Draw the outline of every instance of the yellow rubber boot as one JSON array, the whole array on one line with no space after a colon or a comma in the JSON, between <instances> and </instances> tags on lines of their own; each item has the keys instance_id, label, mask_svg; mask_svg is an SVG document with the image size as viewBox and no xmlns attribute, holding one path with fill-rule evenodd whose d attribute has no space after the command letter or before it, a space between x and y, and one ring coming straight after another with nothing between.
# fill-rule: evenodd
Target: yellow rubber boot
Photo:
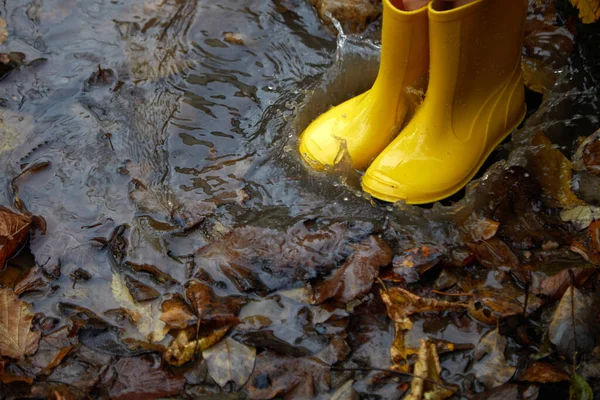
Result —
<instances>
[{"instance_id":1,"label":"yellow rubber boot","mask_svg":"<svg viewBox=\"0 0 600 400\"><path fill-rule=\"evenodd\" d=\"M398 136L372 163L362 180L363 188L375 197L387 201L405 200L408 204L418 204L436 201L452 195L468 183L495 147L520 124L525 115L524 85L521 68L521 53L527 7L526 0L477 0L461 7L444 11L442 2L437 0L429 4L430 56L430 78L426 98L411 120Z\"/></svg>"},{"instance_id":2,"label":"yellow rubber boot","mask_svg":"<svg viewBox=\"0 0 600 400\"><path fill-rule=\"evenodd\" d=\"M300 139L299 149L302 156L309 165L317 169L333 165L338 161L342 150L345 146L351 158L353 167L364 170L370 163L390 142L398 131L407 111L406 87L412 87L419 90L423 88L429 66L428 30L427 23L427 7L412 11L403 11L393 5L401 0L383 0L383 22L380 67L376 81L370 90L333 108L316 119L303 133Z\"/></svg>"}]
</instances>

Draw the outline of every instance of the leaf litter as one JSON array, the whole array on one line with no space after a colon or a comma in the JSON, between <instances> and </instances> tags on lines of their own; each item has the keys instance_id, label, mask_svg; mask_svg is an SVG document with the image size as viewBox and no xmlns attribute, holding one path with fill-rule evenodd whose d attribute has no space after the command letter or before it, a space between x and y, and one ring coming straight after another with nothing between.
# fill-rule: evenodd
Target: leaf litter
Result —
<instances>
[{"instance_id":1,"label":"leaf litter","mask_svg":"<svg viewBox=\"0 0 600 400\"><path fill-rule=\"evenodd\" d=\"M252 398L399 398L412 399L481 398L542 398L551 394L577 399L591 398L600 385L597 314L600 256L600 211L594 192L598 184L598 133L579 138L562 136L555 126L570 127L571 119L548 124L564 99L585 98L589 94L563 76L578 39L576 22L558 15L554 2L531 0L524 51L525 83L541 97L541 106L499 151L509 153L468 187L463 199L426 209L396 205L377 215L328 213L280 218L278 212L257 218L255 188L246 187L199 205L185 204L161 185L166 175L159 159L139 159L135 150L119 168L121 179L110 184L132 184L125 192L91 193L116 208L132 203L136 216L126 222L90 213L74 234L59 230L60 219L71 220L69 209L47 217L47 227L26 209L37 210L30 180L51 170L63 179L65 172L47 161L23 162L9 184L13 192L3 200L20 212L0 207L0 398L190 398L237 395ZM195 70L194 51L206 52L181 40L195 15L197 4L191 0L145 3L140 21L114 21L126 58L122 67L95 64L82 89L82 96L95 96L101 91L138 90L120 78L152 85ZM98 119L85 129L98 132L104 147L96 149L106 162L124 143L119 124L75 107L87 120ZM21 133L31 116L5 113L0 121L4 140L0 150L11 157L22 150ZM169 93L155 109L138 107L143 97L135 98L136 109L148 111L143 127L168 124L161 116L180 113L178 96ZM250 33L222 32L218 39L204 42L212 49L231 48L249 52L261 42ZM25 53L2 53L2 78L25 64ZM586 24L598 18L594 2L573 1ZM294 12L278 2L276 11L287 21L298 21ZM75 11L59 8L44 17L59 20ZM236 97L252 96L240 80ZM27 11L34 24L40 11L33 7ZM0 19L0 42L6 39L4 20ZM142 51L155 43L162 45L157 53ZM158 154L157 149L144 147L139 153ZM208 63L225 60L205 53ZM157 133L159 142L168 140Z\"/></svg>"}]
</instances>

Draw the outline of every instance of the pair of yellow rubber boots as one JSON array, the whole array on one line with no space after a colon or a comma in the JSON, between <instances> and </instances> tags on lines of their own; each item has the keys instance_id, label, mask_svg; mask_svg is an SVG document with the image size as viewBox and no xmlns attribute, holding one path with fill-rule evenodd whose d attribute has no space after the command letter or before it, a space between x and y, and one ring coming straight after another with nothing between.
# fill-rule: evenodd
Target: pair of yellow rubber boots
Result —
<instances>
[{"instance_id":1,"label":"pair of yellow rubber boots","mask_svg":"<svg viewBox=\"0 0 600 400\"><path fill-rule=\"evenodd\" d=\"M477 0L457 8L446 10L444 0L435 0L415 11L404 11L396 6L402 0L383 0L383 20L380 68L377 79L370 90L334 108L317 118L301 136L299 149L304 160L316 169L334 165L345 151L350 155L354 169L366 170L362 180L363 189L375 197L390 202L404 200L410 204L421 204L440 200L457 192L469 182L495 147L518 126L525 116L524 86L521 67L521 55L527 6L527 0ZM413 117L396 136L403 123L410 104L409 93L423 88L429 72L429 80L425 99L417 108Z\"/></svg>"}]
</instances>

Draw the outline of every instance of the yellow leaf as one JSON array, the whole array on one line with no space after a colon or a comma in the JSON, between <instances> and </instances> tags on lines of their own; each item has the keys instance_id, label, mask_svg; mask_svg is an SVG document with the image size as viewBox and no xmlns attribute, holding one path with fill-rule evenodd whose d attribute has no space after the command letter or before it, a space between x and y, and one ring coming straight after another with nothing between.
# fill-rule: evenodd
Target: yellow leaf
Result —
<instances>
[{"instance_id":1,"label":"yellow leaf","mask_svg":"<svg viewBox=\"0 0 600 400\"><path fill-rule=\"evenodd\" d=\"M0 356L10 357L16 359L20 359L27 355L35 353L39 346L40 332L31 332L32 319L34 315L31 310L29 304L21 300L9 289L0 289Z\"/></svg>"},{"instance_id":2,"label":"yellow leaf","mask_svg":"<svg viewBox=\"0 0 600 400\"><path fill-rule=\"evenodd\" d=\"M600 17L600 0L571 0L572 6L579 8L579 17L584 24L590 24L596 22Z\"/></svg>"},{"instance_id":3,"label":"yellow leaf","mask_svg":"<svg viewBox=\"0 0 600 400\"><path fill-rule=\"evenodd\" d=\"M221 340L228 331L230 327L228 326L223 328L215 330L209 335L196 340L190 341L189 338L188 331L184 330L180 330L175 338L163 355L164 359L169 363L173 365L180 366L192 360L203 351L214 345Z\"/></svg>"},{"instance_id":4,"label":"yellow leaf","mask_svg":"<svg viewBox=\"0 0 600 400\"><path fill-rule=\"evenodd\" d=\"M6 23L1 17L0 20L0 44L1 44L6 40L8 36L8 32L6 28Z\"/></svg>"}]
</instances>

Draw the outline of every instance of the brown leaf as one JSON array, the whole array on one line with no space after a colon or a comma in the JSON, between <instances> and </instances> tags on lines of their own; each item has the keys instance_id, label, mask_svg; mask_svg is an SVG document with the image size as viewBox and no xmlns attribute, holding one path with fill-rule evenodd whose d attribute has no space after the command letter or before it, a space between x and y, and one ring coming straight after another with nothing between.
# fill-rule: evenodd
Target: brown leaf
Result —
<instances>
[{"instance_id":1,"label":"brown leaf","mask_svg":"<svg viewBox=\"0 0 600 400\"><path fill-rule=\"evenodd\" d=\"M494 325L501 319L525 313L529 314L533 312L541 306L541 301L533 294L526 295L526 293L515 285L509 283L505 283L502 289L487 289L489 288L475 290L469 302L469 312L472 317L479 321L490 325ZM525 310L525 301L527 301L527 310Z\"/></svg>"},{"instance_id":2,"label":"brown leaf","mask_svg":"<svg viewBox=\"0 0 600 400\"><path fill-rule=\"evenodd\" d=\"M16 359L20 359L27 355L33 354L38 348L40 337L40 332L31 332L32 320L34 315L30 309L30 305L21 300L9 289L0 289L0 355Z\"/></svg>"},{"instance_id":3,"label":"brown leaf","mask_svg":"<svg viewBox=\"0 0 600 400\"><path fill-rule=\"evenodd\" d=\"M178 293L167 298L162 302L161 307L162 313L160 319L171 329L184 329L195 324L198 318L193 313L186 302Z\"/></svg>"},{"instance_id":4,"label":"brown leaf","mask_svg":"<svg viewBox=\"0 0 600 400\"><path fill-rule=\"evenodd\" d=\"M394 256L393 261L393 269L382 275L382 279L400 282L406 282L410 283L418 281L422 274L439 263L443 257L443 252L436 248L429 246L422 246L406 251L405 253Z\"/></svg>"},{"instance_id":5,"label":"brown leaf","mask_svg":"<svg viewBox=\"0 0 600 400\"><path fill-rule=\"evenodd\" d=\"M123 357L116 362L113 367L116 376L109 389L110 398L116 400L126 400L153 399L176 396L182 391L186 380L182 377L170 375L158 366L153 365L153 363L141 358L131 358Z\"/></svg>"},{"instance_id":6,"label":"brown leaf","mask_svg":"<svg viewBox=\"0 0 600 400\"><path fill-rule=\"evenodd\" d=\"M584 24L590 24L596 22L600 17L600 0L571 0L571 4L579 9L579 17Z\"/></svg>"},{"instance_id":7,"label":"brown leaf","mask_svg":"<svg viewBox=\"0 0 600 400\"><path fill-rule=\"evenodd\" d=\"M42 290L47 287L48 283L44 277L42 270L39 266L34 266L25 273L21 280L16 284L14 288L14 292L16 295L20 295L24 293Z\"/></svg>"},{"instance_id":8,"label":"brown leaf","mask_svg":"<svg viewBox=\"0 0 600 400\"><path fill-rule=\"evenodd\" d=\"M23 215L16 214L4 207L0 205L0 268L3 268L6 262L10 257L21 245L26 239L28 237L31 225L31 217Z\"/></svg>"},{"instance_id":9,"label":"brown leaf","mask_svg":"<svg viewBox=\"0 0 600 400\"><path fill-rule=\"evenodd\" d=\"M68 327L64 327L45 336L41 339L39 348L32 360L33 365L34 365L41 370L38 374L49 375L55 367L59 365L66 356L74 349L77 344L77 337L70 337L69 329Z\"/></svg>"},{"instance_id":10,"label":"brown leaf","mask_svg":"<svg viewBox=\"0 0 600 400\"><path fill-rule=\"evenodd\" d=\"M195 334L195 329L180 330L171 344L163 354L163 358L169 363L173 365L180 366L192 360L202 353L201 352L209 348L221 340L228 331L230 327L227 327L216 329L208 335L193 341Z\"/></svg>"},{"instance_id":11,"label":"brown leaf","mask_svg":"<svg viewBox=\"0 0 600 400\"><path fill-rule=\"evenodd\" d=\"M254 368L256 357L256 348L246 346L230 338L227 338L216 345L202 352L203 356L207 363L209 374L219 386L223 387L230 381L234 382L238 389L242 387L248 380Z\"/></svg>"},{"instance_id":12,"label":"brown leaf","mask_svg":"<svg viewBox=\"0 0 600 400\"><path fill-rule=\"evenodd\" d=\"M126 274L124 274L125 283L128 289L135 301L140 302L150 301L159 297L160 293L153 288Z\"/></svg>"},{"instance_id":13,"label":"brown leaf","mask_svg":"<svg viewBox=\"0 0 600 400\"><path fill-rule=\"evenodd\" d=\"M0 361L0 382L8 385L9 384L15 382L23 382L30 385L34 382L34 376L30 375L14 364L9 363L6 361Z\"/></svg>"},{"instance_id":14,"label":"brown leaf","mask_svg":"<svg viewBox=\"0 0 600 400\"><path fill-rule=\"evenodd\" d=\"M539 287L534 292L548 296L554 299L560 299L568 288L573 284L578 287L584 284L587 280L597 269L590 265L589 267L582 267L565 269L551 276L549 276L543 279ZM572 282L571 276L572 274L574 282Z\"/></svg>"},{"instance_id":15,"label":"brown leaf","mask_svg":"<svg viewBox=\"0 0 600 400\"><path fill-rule=\"evenodd\" d=\"M339 269L330 277L315 286L314 290L315 296L314 303L319 304L330 298L346 303L355 298L368 292L379 273L379 268L390 264L392 256L392 252L386 242L375 236L370 236L356 246L353 255L347 260L343 266Z\"/></svg>"},{"instance_id":16,"label":"brown leaf","mask_svg":"<svg viewBox=\"0 0 600 400\"><path fill-rule=\"evenodd\" d=\"M431 298L423 298L413 294L404 289L395 286L387 291L382 290L381 295L382 299L386 306L388 315L392 320L398 323L407 330L413 325L407 317L415 313L438 312L452 310L461 310L466 308L467 304L460 302L452 302L442 301Z\"/></svg>"},{"instance_id":17,"label":"brown leaf","mask_svg":"<svg viewBox=\"0 0 600 400\"><path fill-rule=\"evenodd\" d=\"M520 264L519 260L510 247L501 240L495 237L494 237L489 240L484 240L478 243L467 245L472 249L481 265L487 268L494 269L508 269L513 270L517 268Z\"/></svg>"},{"instance_id":18,"label":"brown leaf","mask_svg":"<svg viewBox=\"0 0 600 400\"><path fill-rule=\"evenodd\" d=\"M566 373L558 369L551 364L540 362L534 362L533 364L528 366L519 377L522 381L541 383L558 382L570 380L570 376Z\"/></svg>"},{"instance_id":19,"label":"brown leaf","mask_svg":"<svg viewBox=\"0 0 600 400\"><path fill-rule=\"evenodd\" d=\"M267 350L259 354L256 358L256 366L246 385L246 389L250 399L272 399L278 397L284 397L290 399L302 399L315 398L319 394L330 391L330 366L315 359L307 357L301 358L296 358L285 356L281 356L276 353Z\"/></svg>"},{"instance_id":20,"label":"brown leaf","mask_svg":"<svg viewBox=\"0 0 600 400\"><path fill-rule=\"evenodd\" d=\"M411 383L410 393L404 398L407 400L419 400L428 399L443 400L453 395L453 391L446 387L440 377L441 369L438 355L435 344L429 343L424 339L421 339L417 362L415 364L413 373L414 377Z\"/></svg>"},{"instance_id":21,"label":"brown leaf","mask_svg":"<svg viewBox=\"0 0 600 400\"><path fill-rule=\"evenodd\" d=\"M212 321L230 324L237 322L237 316L241 307L245 302L244 298L232 296L224 297L217 296L211 287L195 279L188 283L186 290L186 296L198 318L205 321Z\"/></svg>"},{"instance_id":22,"label":"brown leaf","mask_svg":"<svg viewBox=\"0 0 600 400\"><path fill-rule=\"evenodd\" d=\"M164 272L157 267L153 265L147 264L139 264L128 261L125 264L129 267L136 272L141 272L149 274L157 283L166 284L174 284L178 282L168 274L169 273Z\"/></svg>"}]
</instances>

